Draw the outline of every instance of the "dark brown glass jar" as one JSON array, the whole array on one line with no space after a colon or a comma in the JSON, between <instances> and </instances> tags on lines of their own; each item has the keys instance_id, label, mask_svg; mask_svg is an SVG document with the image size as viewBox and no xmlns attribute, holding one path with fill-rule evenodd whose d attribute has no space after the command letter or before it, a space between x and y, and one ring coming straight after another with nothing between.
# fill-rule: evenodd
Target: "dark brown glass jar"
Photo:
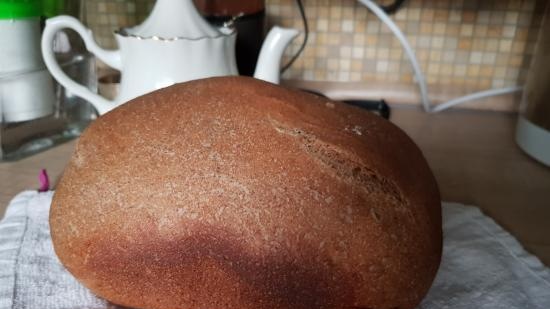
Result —
<instances>
[{"instance_id":1,"label":"dark brown glass jar","mask_svg":"<svg viewBox=\"0 0 550 309\"><path fill-rule=\"evenodd\" d=\"M265 12L265 0L249 0L245 1L239 0L194 0L195 4L199 10L208 21L217 26L222 26L224 22L230 21L233 17L240 16L235 21L235 26L237 30L236 51L236 57L239 73L242 75L252 76L254 72L258 56L260 51L264 36Z\"/></svg>"}]
</instances>

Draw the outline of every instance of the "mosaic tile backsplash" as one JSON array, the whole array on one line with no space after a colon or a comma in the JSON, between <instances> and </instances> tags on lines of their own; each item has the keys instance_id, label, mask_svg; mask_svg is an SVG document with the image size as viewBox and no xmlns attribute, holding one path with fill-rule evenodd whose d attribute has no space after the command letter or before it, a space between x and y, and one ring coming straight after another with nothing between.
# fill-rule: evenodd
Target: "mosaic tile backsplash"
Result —
<instances>
[{"instance_id":1,"label":"mosaic tile backsplash","mask_svg":"<svg viewBox=\"0 0 550 309\"><path fill-rule=\"evenodd\" d=\"M407 37L416 53L427 80L429 88L455 89L457 93L524 84L538 34L546 1L542 0L407 0L399 11L392 17ZM398 41L384 24L357 1L351 0L303 0L310 30L309 41L301 56L285 74L282 78L317 82L378 83L413 85L414 79L410 63ZM100 45L109 48L115 47L112 31L117 28L137 24L147 15L154 1L150 0L86 0L86 21L95 34ZM266 8L269 24L304 29L295 0L266 0ZM297 50L303 38L299 36L288 49L286 58Z\"/></svg>"}]
</instances>

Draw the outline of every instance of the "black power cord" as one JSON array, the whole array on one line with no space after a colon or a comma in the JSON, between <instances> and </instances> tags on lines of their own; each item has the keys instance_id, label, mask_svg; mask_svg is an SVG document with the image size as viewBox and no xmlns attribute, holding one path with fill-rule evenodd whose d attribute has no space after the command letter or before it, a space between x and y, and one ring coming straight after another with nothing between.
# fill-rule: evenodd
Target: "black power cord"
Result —
<instances>
[{"instance_id":1,"label":"black power cord","mask_svg":"<svg viewBox=\"0 0 550 309\"><path fill-rule=\"evenodd\" d=\"M308 40L309 34L309 29L307 20L302 0L296 0L296 2L298 6L302 20L304 29L304 38L301 45L299 49L288 62L288 63L284 65L280 71L281 74L283 74L297 59L303 51L305 47Z\"/></svg>"},{"instance_id":2,"label":"black power cord","mask_svg":"<svg viewBox=\"0 0 550 309\"><path fill-rule=\"evenodd\" d=\"M382 5L378 4L378 5L387 15L393 14L401 7L405 0L395 0L392 4L388 5Z\"/></svg>"},{"instance_id":3,"label":"black power cord","mask_svg":"<svg viewBox=\"0 0 550 309\"><path fill-rule=\"evenodd\" d=\"M384 99L379 100L343 100L342 102L346 103L346 104L354 106L373 112L386 119L390 119L391 110L389 106Z\"/></svg>"},{"instance_id":4,"label":"black power cord","mask_svg":"<svg viewBox=\"0 0 550 309\"><path fill-rule=\"evenodd\" d=\"M361 100L352 99L350 100L342 100L343 103L361 108L367 110L376 114L386 119L389 119L391 114L391 109L384 99L378 100L369 100L365 99ZM321 93L313 90L301 89L302 91L324 98L329 98Z\"/></svg>"}]
</instances>

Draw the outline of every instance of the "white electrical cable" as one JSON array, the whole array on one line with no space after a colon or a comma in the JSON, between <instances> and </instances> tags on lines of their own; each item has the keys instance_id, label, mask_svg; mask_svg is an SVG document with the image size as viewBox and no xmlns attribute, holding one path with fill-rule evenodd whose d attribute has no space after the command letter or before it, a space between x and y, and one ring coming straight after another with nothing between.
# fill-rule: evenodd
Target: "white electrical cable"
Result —
<instances>
[{"instance_id":1,"label":"white electrical cable","mask_svg":"<svg viewBox=\"0 0 550 309\"><path fill-rule=\"evenodd\" d=\"M479 99L487 97L512 93L523 90L521 86L515 86L513 87L504 88L498 89L493 89L477 92L453 99L435 106L431 110L431 112L439 112L441 111L462 103Z\"/></svg>"},{"instance_id":2,"label":"white electrical cable","mask_svg":"<svg viewBox=\"0 0 550 309\"><path fill-rule=\"evenodd\" d=\"M430 102L427 89L427 85L423 74L414 52L405 36L400 29L386 13L376 4L370 0L357 0L369 9L385 24L386 24L400 42L412 65L420 90L422 103L423 107L426 112L439 112L454 106L465 102L479 99L491 96L501 95L523 90L522 87L518 86L499 89L492 89L474 93L445 102L433 107Z\"/></svg>"},{"instance_id":3,"label":"white electrical cable","mask_svg":"<svg viewBox=\"0 0 550 309\"><path fill-rule=\"evenodd\" d=\"M373 12L381 21L387 25L394 34L401 44L405 51L411 63L419 85L420 89L423 107L426 112L431 112L431 106L428 95L426 83L424 79L424 76L417 60L414 52L401 30L399 28L383 10L376 4L369 0L358 0Z\"/></svg>"}]
</instances>

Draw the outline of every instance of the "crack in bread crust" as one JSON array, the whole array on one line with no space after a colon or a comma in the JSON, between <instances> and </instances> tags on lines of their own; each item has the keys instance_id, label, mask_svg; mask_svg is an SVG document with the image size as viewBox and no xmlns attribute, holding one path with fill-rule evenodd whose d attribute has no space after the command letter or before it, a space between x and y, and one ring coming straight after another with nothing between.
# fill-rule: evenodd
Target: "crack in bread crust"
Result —
<instances>
[{"instance_id":1,"label":"crack in bread crust","mask_svg":"<svg viewBox=\"0 0 550 309\"><path fill-rule=\"evenodd\" d=\"M374 170L357 161L348 153L343 149L335 145L322 141L313 134L299 128L294 128L274 119L270 117L269 120L276 131L282 134L288 135L296 139L301 149L307 153L318 163L328 168L337 179L354 186L358 187L367 195L375 193L382 193L397 206L406 206L407 202L398 186L390 180L382 176Z\"/></svg>"}]
</instances>

